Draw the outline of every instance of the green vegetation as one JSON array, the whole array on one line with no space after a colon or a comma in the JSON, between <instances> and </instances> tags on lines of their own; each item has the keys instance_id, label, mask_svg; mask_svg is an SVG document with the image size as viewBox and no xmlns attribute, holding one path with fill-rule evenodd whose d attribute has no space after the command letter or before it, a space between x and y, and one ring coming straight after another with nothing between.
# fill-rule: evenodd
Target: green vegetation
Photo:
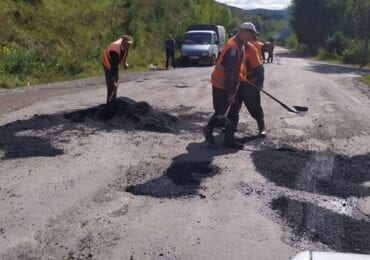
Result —
<instances>
[{"instance_id":1,"label":"green vegetation","mask_svg":"<svg viewBox=\"0 0 370 260\"><path fill-rule=\"evenodd\" d=\"M23 85L57 81L94 75L102 74L100 56L105 46L123 34L131 34L135 39L133 47L129 54L129 62L132 69L136 70L147 68L149 64L163 66L164 60L163 43L168 33L173 33L176 37L177 42L180 43L187 26L194 23L214 23L221 24L228 28L233 28L233 19L229 8L210 0L1 0L0 7L0 20L2 25L0 29L0 86L9 88Z\"/></svg>"},{"instance_id":2,"label":"green vegetation","mask_svg":"<svg viewBox=\"0 0 370 260\"><path fill-rule=\"evenodd\" d=\"M286 43L287 46L312 55L324 60L339 61L343 63L366 65L370 59L369 43L370 23L370 0L355 0L351 1L341 0L313 0L309 1L303 0L293 0L291 8L291 24L295 34L290 36Z\"/></svg>"},{"instance_id":3,"label":"green vegetation","mask_svg":"<svg viewBox=\"0 0 370 260\"><path fill-rule=\"evenodd\" d=\"M230 7L233 17L232 21L232 25L234 28L238 28L240 24L247 21L251 22L255 24L256 28L259 32L258 39L261 41L269 41L274 40L281 45L285 45L285 42L290 32L289 21L289 16L287 10L268 10L264 9L246 10Z\"/></svg>"},{"instance_id":4,"label":"green vegetation","mask_svg":"<svg viewBox=\"0 0 370 260\"><path fill-rule=\"evenodd\" d=\"M366 84L370 87L370 74L368 74L366 75L362 77L361 76L361 81Z\"/></svg>"}]
</instances>

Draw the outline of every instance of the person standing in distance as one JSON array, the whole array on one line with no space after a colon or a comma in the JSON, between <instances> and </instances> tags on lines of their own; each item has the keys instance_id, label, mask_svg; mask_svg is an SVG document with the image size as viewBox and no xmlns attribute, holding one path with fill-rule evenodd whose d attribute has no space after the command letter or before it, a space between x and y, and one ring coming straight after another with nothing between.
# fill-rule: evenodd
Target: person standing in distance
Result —
<instances>
[{"instance_id":1,"label":"person standing in distance","mask_svg":"<svg viewBox=\"0 0 370 260\"><path fill-rule=\"evenodd\" d=\"M169 65L169 61L171 58L173 68L176 68L175 63L175 53L176 43L172 35L173 34L169 34L167 40L165 41L166 59L166 69L168 69Z\"/></svg>"}]
</instances>

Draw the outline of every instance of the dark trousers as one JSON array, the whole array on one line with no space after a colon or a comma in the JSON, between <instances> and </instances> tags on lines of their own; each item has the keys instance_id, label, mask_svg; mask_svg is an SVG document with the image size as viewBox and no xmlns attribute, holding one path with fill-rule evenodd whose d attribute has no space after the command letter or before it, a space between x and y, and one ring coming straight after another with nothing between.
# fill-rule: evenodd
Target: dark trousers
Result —
<instances>
[{"instance_id":1,"label":"dark trousers","mask_svg":"<svg viewBox=\"0 0 370 260\"><path fill-rule=\"evenodd\" d=\"M167 48L166 53L166 69L168 69L169 65L169 60L172 59L172 63L171 63L174 68L175 68L175 51L173 50L168 50Z\"/></svg>"},{"instance_id":2,"label":"dark trousers","mask_svg":"<svg viewBox=\"0 0 370 260\"><path fill-rule=\"evenodd\" d=\"M228 105L228 100L227 95L225 90L214 87L212 87L213 106L214 110L214 114L208 123L207 126L211 129L218 127L225 127L225 125L220 125L220 121L216 119L217 116L225 114L229 104ZM231 123L226 125L225 136L226 138L226 135L233 136L236 131L236 127L239 120L239 112L240 108L239 108L235 105L236 103L232 105L227 117Z\"/></svg>"},{"instance_id":3,"label":"dark trousers","mask_svg":"<svg viewBox=\"0 0 370 260\"><path fill-rule=\"evenodd\" d=\"M264 119L264 115L263 110L261 106L261 102L260 91L258 90L253 86L247 83L243 82L242 82L239 88L235 106L238 114L243 102L245 106L250 114L257 122L259 130L261 130L265 128Z\"/></svg>"},{"instance_id":4,"label":"dark trousers","mask_svg":"<svg viewBox=\"0 0 370 260\"><path fill-rule=\"evenodd\" d=\"M112 96L112 100L116 98L117 96L117 88L115 87L115 83L114 80L115 78L118 82L118 69L117 72L113 75L110 70L105 69L105 76L107 88L107 103L108 103L111 96Z\"/></svg>"}]
</instances>

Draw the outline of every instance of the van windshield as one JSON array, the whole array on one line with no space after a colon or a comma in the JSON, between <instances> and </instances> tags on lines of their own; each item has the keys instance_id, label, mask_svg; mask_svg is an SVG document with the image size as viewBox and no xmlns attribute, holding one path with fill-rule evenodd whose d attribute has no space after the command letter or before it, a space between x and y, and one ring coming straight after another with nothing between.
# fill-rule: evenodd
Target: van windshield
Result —
<instances>
[{"instance_id":1,"label":"van windshield","mask_svg":"<svg viewBox=\"0 0 370 260\"><path fill-rule=\"evenodd\" d=\"M185 40L185 44L200 44L204 45L211 44L212 42L212 35L209 33L202 33L198 32L200 33L190 33L186 34Z\"/></svg>"}]
</instances>

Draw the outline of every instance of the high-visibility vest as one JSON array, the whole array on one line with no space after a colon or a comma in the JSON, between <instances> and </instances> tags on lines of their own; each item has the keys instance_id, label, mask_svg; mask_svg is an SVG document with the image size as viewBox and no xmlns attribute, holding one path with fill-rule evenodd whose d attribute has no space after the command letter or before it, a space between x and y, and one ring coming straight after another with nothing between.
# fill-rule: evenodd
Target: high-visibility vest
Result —
<instances>
[{"instance_id":1,"label":"high-visibility vest","mask_svg":"<svg viewBox=\"0 0 370 260\"><path fill-rule=\"evenodd\" d=\"M257 50L260 57L262 57L262 48L264 44L265 43L263 43L259 41L252 41L251 43Z\"/></svg>"},{"instance_id":2,"label":"high-visibility vest","mask_svg":"<svg viewBox=\"0 0 370 260\"><path fill-rule=\"evenodd\" d=\"M222 64L222 63L224 56L230 48L235 48L237 52L236 54L238 58L237 62L234 67L240 66L240 73L239 75L240 79L238 80L246 81L246 69L244 55L245 55L244 51L244 47L239 47L234 37L233 37L226 43L218 59L213 72L211 76L211 82L213 86L221 89L225 89L225 78L226 80L225 72L225 68ZM239 52L242 52L242 61L241 58L241 53Z\"/></svg>"},{"instance_id":3,"label":"high-visibility vest","mask_svg":"<svg viewBox=\"0 0 370 260\"><path fill-rule=\"evenodd\" d=\"M102 61L105 68L105 69L110 70L111 70L110 52L113 51L117 53L119 58L119 63L123 65L124 64L126 63L127 53L129 52L125 51L122 55L121 49L122 37L114 42L111 43L104 51L102 55Z\"/></svg>"}]
</instances>

